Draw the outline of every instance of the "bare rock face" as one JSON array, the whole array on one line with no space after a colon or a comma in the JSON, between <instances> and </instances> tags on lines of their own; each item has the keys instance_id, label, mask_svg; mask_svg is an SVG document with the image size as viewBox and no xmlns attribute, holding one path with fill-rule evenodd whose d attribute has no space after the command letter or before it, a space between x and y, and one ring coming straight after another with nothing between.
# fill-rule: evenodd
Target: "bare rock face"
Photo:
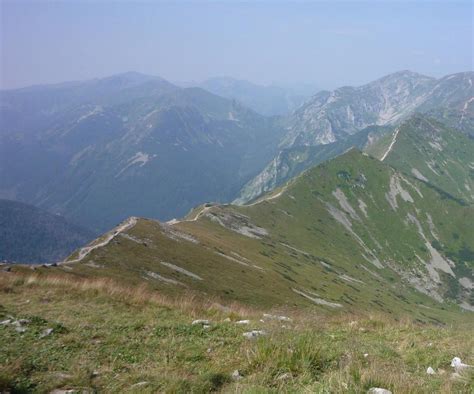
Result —
<instances>
[{"instance_id":1,"label":"bare rock face","mask_svg":"<svg viewBox=\"0 0 474 394\"><path fill-rule=\"evenodd\" d=\"M227 211L219 210L208 212L205 215L222 226L230 230L251 238L255 238L259 239L267 235L268 235L268 231L265 229L256 225L251 222L249 217L234 211L226 210Z\"/></svg>"}]
</instances>

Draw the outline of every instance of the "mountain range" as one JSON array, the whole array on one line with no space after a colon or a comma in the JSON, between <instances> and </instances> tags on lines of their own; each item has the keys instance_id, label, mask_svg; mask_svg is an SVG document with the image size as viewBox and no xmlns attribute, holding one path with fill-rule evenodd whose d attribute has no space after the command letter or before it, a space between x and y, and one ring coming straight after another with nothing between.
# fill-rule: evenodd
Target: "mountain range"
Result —
<instances>
[{"instance_id":1,"label":"mountain range","mask_svg":"<svg viewBox=\"0 0 474 394\"><path fill-rule=\"evenodd\" d=\"M268 116L275 116L273 115L285 116L290 114L299 107L319 90L316 86L309 84L299 84L289 87L282 87L274 85L264 86L247 81L226 77L217 77L209 79L197 84L190 84L191 86L195 85L215 94L226 98L235 100L263 115Z\"/></svg>"},{"instance_id":2,"label":"mountain range","mask_svg":"<svg viewBox=\"0 0 474 394\"><path fill-rule=\"evenodd\" d=\"M183 215L196 205L204 201L228 201L235 197L243 184L253 177L276 152L278 141L284 130L272 119L264 117L234 101L217 96L200 88L179 88L159 78L133 73L129 73L104 79L2 92L0 102L2 124L0 174L2 181L0 196L27 202L63 216L94 231L104 231L130 215L141 215L164 219Z\"/></svg>"},{"instance_id":3,"label":"mountain range","mask_svg":"<svg viewBox=\"0 0 474 394\"><path fill-rule=\"evenodd\" d=\"M322 91L314 96L285 120L286 133L279 143L280 151L257 176L246 184L236 202L248 201L284 182L287 178L288 168L303 170L317 163L318 148L314 157L309 152L315 151L307 147L333 144L335 150L339 151L338 146L352 144L352 135L359 141L357 146L361 147L360 132L369 127L380 126L387 127L396 126L416 112L425 113L467 134L472 135L474 110L474 72L467 72L450 75L437 79L408 71L400 71L359 87L343 87L330 92ZM366 142L367 144L378 135L366 129L364 133L371 137ZM304 151L304 155L299 154Z\"/></svg>"},{"instance_id":4,"label":"mountain range","mask_svg":"<svg viewBox=\"0 0 474 394\"><path fill-rule=\"evenodd\" d=\"M130 73L104 79L2 92L1 107L4 130L1 136L1 196L34 204L99 233L121 224L71 255L66 263L50 269L84 277L110 277L136 284L145 282L171 296L191 291L258 306L312 306L329 311L379 311L399 316L408 313L423 321L435 321L446 313L473 309L474 230L472 226L474 150L472 134L472 73L455 74L438 80L409 72L399 72L358 88L344 88L318 93L288 117L263 116L235 99L223 98L198 87L182 89L159 78ZM239 205L226 204L234 198Z\"/></svg>"},{"instance_id":5,"label":"mountain range","mask_svg":"<svg viewBox=\"0 0 474 394\"><path fill-rule=\"evenodd\" d=\"M472 73L461 73L437 79L406 71L390 75L358 88L344 87L331 92L319 92L288 117L266 117L244 106L236 93L249 90L250 83L219 78L202 83L218 92L238 99L226 99L199 88L181 88L160 78L131 72L102 79L33 87L0 92L0 116L2 120L0 175L3 181L0 187L0 197L18 200L41 207L95 231L104 231L130 215L146 216L166 220L183 215L196 205L206 201L248 201L284 182L301 171L337 154L354 145L361 149L367 141L378 136L375 126L390 127L402 121L415 111L427 112L434 118L469 133L472 122Z\"/></svg>"},{"instance_id":6,"label":"mountain range","mask_svg":"<svg viewBox=\"0 0 474 394\"><path fill-rule=\"evenodd\" d=\"M248 205L201 205L183 219L164 223L153 220L133 217L75 253L58 269L81 276L125 278L132 283L147 282L164 293L177 294L191 290L256 306L314 306L331 311L377 311L399 315L408 313L422 320L434 321L444 308L456 310L455 303L468 310L474 309L472 299L474 256L474 221L465 219L473 216L473 206L443 191L415 174L404 173L384 162L352 148L346 152L297 176L284 186Z\"/></svg>"},{"instance_id":7,"label":"mountain range","mask_svg":"<svg viewBox=\"0 0 474 394\"><path fill-rule=\"evenodd\" d=\"M54 213L15 201L0 200L0 258L30 263L59 260L56 264L30 265L0 262L0 344L0 392L67 392L72 391L149 392L266 392L471 392L474 374L460 359L470 364L474 302L474 156L471 73L457 74L437 80L404 71L359 88L341 88L322 105L319 93L288 117L262 116L235 99L227 99L198 88L179 88L158 78L127 74L107 79L2 93L2 125L0 166L1 194L34 202ZM103 234L96 238L70 224L75 219Z\"/></svg>"}]
</instances>

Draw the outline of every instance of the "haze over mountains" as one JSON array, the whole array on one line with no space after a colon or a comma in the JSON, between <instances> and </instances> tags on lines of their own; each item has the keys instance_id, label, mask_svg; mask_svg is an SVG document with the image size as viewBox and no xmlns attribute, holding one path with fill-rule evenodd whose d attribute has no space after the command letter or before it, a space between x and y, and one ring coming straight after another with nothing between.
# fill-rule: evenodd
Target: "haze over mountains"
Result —
<instances>
[{"instance_id":1,"label":"haze over mountains","mask_svg":"<svg viewBox=\"0 0 474 394\"><path fill-rule=\"evenodd\" d=\"M282 87L273 85L265 86L252 83L244 80L240 80L228 77L218 77L209 79L197 84L189 83L189 86L197 86L217 95L231 99L235 99L248 107L263 115L269 116L276 115L288 115L299 107L319 90L315 85L309 84L296 84L290 87Z\"/></svg>"},{"instance_id":2,"label":"haze over mountains","mask_svg":"<svg viewBox=\"0 0 474 394\"><path fill-rule=\"evenodd\" d=\"M19 202L0 199L0 259L8 262L35 263L51 263L63 260L76 249L91 241L97 234L73 224L67 222L64 218L54 215L30 205Z\"/></svg>"},{"instance_id":3,"label":"haze over mountains","mask_svg":"<svg viewBox=\"0 0 474 394\"><path fill-rule=\"evenodd\" d=\"M208 201L245 203L289 181L311 191L300 196L296 208L286 207L294 194L287 191L254 206L205 208L190 221L167 226L140 220L118 238L114 235L105 245L93 249L71 267L82 272L85 263L108 267L93 274L128 269L115 260L135 254L133 271L162 287L177 282L196 289L250 302L251 294L260 291L262 303L284 302L277 297L240 278L228 261L255 271L260 279L263 271L272 273L268 283L278 283L286 299L299 302L313 298L347 306L354 294L342 285L359 283L370 270L384 288L388 280L414 289L414 301L420 292L433 300L454 302L471 309L473 239L464 217L472 217L474 152L472 137L473 101L472 72L450 75L438 80L404 70L360 87L344 87L331 92L318 92L288 116L265 116L261 104L272 106L284 96L241 82L217 80L206 83L227 99L199 87L181 88L162 79L132 72L96 80L35 87L2 92L0 103L3 130L1 135L0 196L39 206L96 232L106 231L129 216L166 220L184 216L191 208ZM231 271L223 276L234 284L213 287L156 269L157 258L203 277L223 266ZM322 273L297 269L300 257L326 262L318 267L335 276L326 299L299 275L316 278ZM164 236L180 239L181 230L185 235L172 257L149 246ZM324 165L293 181L301 172L339 155L329 176ZM204 272L181 253L210 262ZM353 146L384 162L366 159L362 154L344 153ZM392 215L393 229L380 227L385 215ZM283 263L289 254L304 250L293 264ZM294 217L298 218L289 231L282 228ZM384 309L399 310L405 308L395 303ZM362 309L370 305L361 299L355 303ZM408 244L404 237L395 238L399 233L410 233ZM226 246L216 240L229 236ZM357 249L358 263L350 260ZM216 231L215 223L228 230ZM254 103L254 110L243 105ZM137 245L147 244L143 252Z\"/></svg>"},{"instance_id":4,"label":"haze over mountains","mask_svg":"<svg viewBox=\"0 0 474 394\"><path fill-rule=\"evenodd\" d=\"M129 73L105 79L1 92L1 113L4 131L1 137L2 156L0 174L3 180L0 195L4 197L29 202L65 216L89 228L103 231L129 215L136 214L164 219L182 215L194 206L206 200L228 201L235 197L241 186L257 173L276 151L278 140L284 131L273 119L264 117L234 101L214 95L200 88L179 88L159 78Z\"/></svg>"},{"instance_id":5,"label":"haze over mountains","mask_svg":"<svg viewBox=\"0 0 474 394\"><path fill-rule=\"evenodd\" d=\"M383 162L352 149L344 154L308 171L279 190L248 206L208 205L198 207L183 220L166 224L151 220L131 218L124 225L71 256L67 269L82 275L126 275L129 280L145 280L165 292L176 293L189 288L255 305L296 304L314 304L328 309L377 310L393 313L407 312L427 317L431 313L415 305L420 303L438 309L443 302L455 302L471 310L474 222L464 219L473 216L473 207L445 194L414 177L399 172Z\"/></svg>"},{"instance_id":6,"label":"haze over mountains","mask_svg":"<svg viewBox=\"0 0 474 394\"><path fill-rule=\"evenodd\" d=\"M408 392L464 391L470 388L473 374L441 374L454 353L468 359L474 307L474 112L473 72L454 74L437 80L404 70L360 87L317 93L290 114L278 94L249 89L242 96L241 83L226 85L225 98L198 87L181 88L155 77L129 73L98 80L2 92L0 103L2 123L0 173L0 196L29 202L0 200L0 260L0 285L6 295L0 313L5 350L0 361L7 367L5 388L100 387L112 392L152 387L154 391L211 392L223 388L239 392L256 378L259 393L271 386L277 391L308 391L371 392L376 377L381 386ZM54 373L58 359L69 361L60 368L69 371L89 360L86 377ZM326 338L330 361L321 361L321 340ZM41 372L29 373L36 360L42 360ZM276 110L288 113L284 116L262 115ZM24 362L24 347L35 349ZM377 364L382 369L379 375L370 375ZM225 372L207 374L213 367Z\"/></svg>"},{"instance_id":7,"label":"haze over mountains","mask_svg":"<svg viewBox=\"0 0 474 394\"><path fill-rule=\"evenodd\" d=\"M474 136L473 1L446 1L74 1L0 0L0 393L356 393L360 394L443 393L474 393Z\"/></svg>"},{"instance_id":8,"label":"haze over mountains","mask_svg":"<svg viewBox=\"0 0 474 394\"><path fill-rule=\"evenodd\" d=\"M286 133L279 143L280 151L264 170L244 187L238 202L247 201L272 188L288 179L288 174L296 175L292 168L296 167L301 171L316 163L310 147L324 145L334 144L332 149L339 151L338 146L344 145L344 139L360 147L364 146L359 132L365 129L371 139L376 138L379 133L365 128L376 126L392 126L397 125L415 112L429 113L431 117L437 118L458 129L472 135L474 104L473 72L458 73L444 77L439 80L408 71L402 71L384 77L368 84L358 87L342 87L331 92L323 91L315 95L286 120ZM358 144L353 142L354 137Z\"/></svg>"}]
</instances>

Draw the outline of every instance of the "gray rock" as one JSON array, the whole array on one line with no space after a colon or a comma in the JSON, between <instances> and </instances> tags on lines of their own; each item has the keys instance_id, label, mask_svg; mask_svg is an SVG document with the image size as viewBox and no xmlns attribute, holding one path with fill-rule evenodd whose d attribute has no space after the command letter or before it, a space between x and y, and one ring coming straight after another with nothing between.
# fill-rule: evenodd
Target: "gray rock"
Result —
<instances>
[{"instance_id":1,"label":"gray rock","mask_svg":"<svg viewBox=\"0 0 474 394\"><path fill-rule=\"evenodd\" d=\"M20 319L15 322L20 325L25 325L30 323L30 320L26 319Z\"/></svg>"},{"instance_id":2,"label":"gray rock","mask_svg":"<svg viewBox=\"0 0 474 394\"><path fill-rule=\"evenodd\" d=\"M264 313L266 314L263 314L263 317L267 319L273 320L284 321L288 322L291 321L291 318L284 316L280 316L268 314Z\"/></svg>"},{"instance_id":3,"label":"gray rock","mask_svg":"<svg viewBox=\"0 0 474 394\"><path fill-rule=\"evenodd\" d=\"M197 319L192 322L192 325L205 325L209 326L210 325L210 321L209 320L201 319Z\"/></svg>"},{"instance_id":4,"label":"gray rock","mask_svg":"<svg viewBox=\"0 0 474 394\"><path fill-rule=\"evenodd\" d=\"M243 336L247 338L248 339L253 339L263 335L266 335L266 332L263 330L254 330L247 332L243 333Z\"/></svg>"},{"instance_id":5,"label":"gray rock","mask_svg":"<svg viewBox=\"0 0 474 394\"><path fill-rule=\"evenodd\" d=\"M434 375L435 373L434 369L432 367L428 367L426 371L426 373L430 375Z\"/></svg>"},{"instance_id":6,"label":"gray rock","mask_svg":"<svg viewBox=\"0 0 474 394\"><path fill-rule=\"evenodd\" d=\"M469 365L461 362L463 361L458 357L454 357L451 363L451 367L453 367L455 371L455 372L459 372L469 368L473 368Z\"/></svg>"},{"instance_id":7,"label":"gray rock","mask_svg":"<svg viewBox=\"0 0 474 394\"><path fill-rule=\"evenodd\" d=\"M149 384L150 383L146 381L143 381L139 382L131 386L132 388L143 387Z\"/></svg>"},{"instance_id":8,"label":"gray rock","mask_svg":"<svg viewBox=\"0 0 474 394\"><path fill-rule=\"evenodd\" d=\"M231 378L234 380L239 380L243 378L244 377L240 374L239 370L234 370L232 374L231 373Z\"/></svg>"},{"instance_id":9,"label":"gray rock","mask_svg":"<svg viewBox=\"0 0 474 394\"><path fill-rule=\"evenodd\" d=\"M370 388L367 393L374 394L391 394L393 393L389 390L382 388Z\"/></svg>"},{"instance_id":10,"label":"gray rock","mask_svg":"<svg viewBox=\"0 0 474 394\"><path fill-rule=\"evenodd\" d=\"M43 334L40 334L39 338L43 338L47 336L48 336L53 333L53 328L49 328L45 329L42 333Z\"/></svg>"},{"instance_id":11,"label":"gray rock","mask_svg":"<svg viewBox=\"0 0 474 394\"><path fill-rule=\"evenodd\" d=\"M292 378L294 376L290 373L284 373L280 375L277 378L277 380L287 380Z\"/></svg>"}]
</instances>

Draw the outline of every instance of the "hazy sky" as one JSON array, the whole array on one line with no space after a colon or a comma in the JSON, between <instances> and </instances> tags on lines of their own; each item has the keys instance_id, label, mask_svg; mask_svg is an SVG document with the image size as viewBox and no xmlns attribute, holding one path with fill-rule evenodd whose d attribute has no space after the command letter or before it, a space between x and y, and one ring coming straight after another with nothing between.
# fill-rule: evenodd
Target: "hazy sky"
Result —
<instances>
[{"instance_id":1,"label":"hazy sky","mask_svg":"<svg viewBox=\"0 0 474 394\"><path fill-rule=\"evenodd\" d=\"M308 81L326 87L363 83L394 71L408 69L434 76L473 69L473 2L385 1L357 2L235 2L231 1L211 2L196 1L192 2L82 1L45 2L20 0L12 1L0 0L1 22L1 86L5 88L106 76L130 70L161 76L172 81L202 80L209 77L226 75L261 83L288 83Z\"/></svg>"}]
</instances>

